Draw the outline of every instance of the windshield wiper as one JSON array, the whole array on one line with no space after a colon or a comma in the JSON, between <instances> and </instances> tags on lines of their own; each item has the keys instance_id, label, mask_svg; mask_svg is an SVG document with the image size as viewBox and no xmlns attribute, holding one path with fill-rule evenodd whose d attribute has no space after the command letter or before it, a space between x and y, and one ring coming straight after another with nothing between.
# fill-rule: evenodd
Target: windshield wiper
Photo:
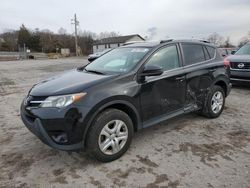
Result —
<instances>
[{"instance_id":1,"label":"windshield wiper","mask_svg":"<svg viewBox=\"0 0 250 188\"><path fill-rule=\"evenodd\" d=\"M103 75L104 75L106 74L97 70L90 70L85 68L84 70L87 72L98 74Z\"/></svg>"}]
</instances>

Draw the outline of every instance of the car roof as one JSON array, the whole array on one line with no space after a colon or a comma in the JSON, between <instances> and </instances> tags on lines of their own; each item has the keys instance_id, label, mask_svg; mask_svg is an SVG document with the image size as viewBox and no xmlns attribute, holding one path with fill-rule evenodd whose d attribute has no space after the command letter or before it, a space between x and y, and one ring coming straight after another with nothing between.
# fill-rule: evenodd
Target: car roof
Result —
<instances>
[{"instance_id":1,"label":"car roof","mask_svg":"<svg viewBox=\"0 0 250 188\"><path fill-rule=\"evenodd\" d=\"M126 43L121 47L154 47L160 44L158 43L160 42L133 42L135 43L130 43L126 44Z\"/></svg>"},{"instance_id":2,"label":"car roof","mask_svg":"<svg viewBox=\"0 0 250 188\"><path fill-rule=\"evenodd\" d=\"M215 46L207 41L203 40L195 39L180 39L176 40L170 39L166 39L168 40L155 41L135 42L137 41L133 42L126 43L121 47L144 47L151 48L164 45L164 44L168 44L180 42L180 43L183 42L199 44L205 45L213 47L215 47Z\"/></svg>"}]
</instances>

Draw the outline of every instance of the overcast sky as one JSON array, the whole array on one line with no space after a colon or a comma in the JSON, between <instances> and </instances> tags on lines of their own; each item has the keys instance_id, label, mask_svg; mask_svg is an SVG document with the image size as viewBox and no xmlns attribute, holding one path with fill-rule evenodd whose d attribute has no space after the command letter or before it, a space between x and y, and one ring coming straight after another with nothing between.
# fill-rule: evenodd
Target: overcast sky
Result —
<instances>
[{"instance_id":1,"label":"overcast sky","mask_svg":"<svg viewBox=\"0 0 250 188\"><path fill-rule=\"evenodd\" d=\"M72 33L73 29L70 20L76 12L79 21L81 30L88 30L97 33L104 31L114 31L118 32L122 35L133 34L140 34L141 36L152 35L155 40L169 37L172 38L205 38L211 33L216 32L223 36L229 36L234 43L237 43L240 38L246 35L250 28L250 0L69 0L1 0L0 9L0 32L10 29L18 29L21 24L25 24L28 28L33 29L37 28L42 29L48 29L57 32L60 27L65 28L68 33Z\"/></svg>"}]
</instances>

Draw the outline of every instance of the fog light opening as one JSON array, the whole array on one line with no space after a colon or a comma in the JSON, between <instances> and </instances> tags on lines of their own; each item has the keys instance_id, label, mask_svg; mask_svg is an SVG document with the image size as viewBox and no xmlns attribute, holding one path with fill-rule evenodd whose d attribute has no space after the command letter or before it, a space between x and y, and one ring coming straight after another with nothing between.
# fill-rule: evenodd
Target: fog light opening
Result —
<instances>
[{"instance_id":1,"label":"fog light opening","mask_svg":"<svg viewBox=\"0 0 250 188\"><path fill-rule=\"evenodd\" d=\"M63 144L68 142L68 138L66 133L64 133L60 132L62 133L57 133L53 135L52 134L52 139L56 142L62 144Z\"/></svg>"}]
</instances>

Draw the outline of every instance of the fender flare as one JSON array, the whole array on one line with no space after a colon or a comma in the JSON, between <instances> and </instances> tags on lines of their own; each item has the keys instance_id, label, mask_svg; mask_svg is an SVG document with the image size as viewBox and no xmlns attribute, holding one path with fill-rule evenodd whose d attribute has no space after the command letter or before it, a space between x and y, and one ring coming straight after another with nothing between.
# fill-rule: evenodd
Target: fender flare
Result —
<instances>
[{"instance_id":1,"label":"fender flare","mask_svg":"<svg viewBox=\"0 0 250 188\"><path fill-rule=\"evenodd\" d=\"M231 86L229 78L224 75L221 75L215 79L212 84L212 85L216 85L216 83L221 82L223 82L225 84L226 88L225 87L226 91L225 94L227 97L231 89Z\"/></svg>"}]
</instances>

